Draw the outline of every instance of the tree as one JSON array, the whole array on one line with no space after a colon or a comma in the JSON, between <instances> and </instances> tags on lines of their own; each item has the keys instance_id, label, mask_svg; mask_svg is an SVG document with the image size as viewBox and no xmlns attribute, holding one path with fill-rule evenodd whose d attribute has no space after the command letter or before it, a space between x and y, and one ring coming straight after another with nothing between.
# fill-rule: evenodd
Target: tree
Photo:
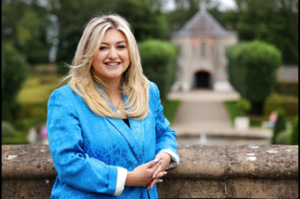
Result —
<instances>
[{"instance_id":1,"label":"tree","mask_svg":"<svg viewBox=\"0 0 300 199\"><path fill-rule=\"evenodd\" d=\"M139 44L140 51L142 63L144 73L150 81L156 83L160 91L160 96L162 100L166 100L171 87L174 82L175 78L176 58L178 52L178 48L169 42L167 41L150 39L143 42Z\"/></svg>"},{"instance_id":2,"label":"tree","mask_svg":"<svg viewBox=\"0 0 300 199\"><path fill-rule=\"evenodd\" d=\"M298 0L235 0L237 6L236 10L219 11L219 4L213 2L215 1L204 0L206 3L208 12L225 28L230 31L235 31L238 33L240 41L245 41L260 40L274 45L282 52L283 60L283 64L288 65L298 65L298 33L299 29L298 22ZM176 9L165 14L167 18L170 32L177 31L192 18L199 9L199 4L200 0L175 0Z\"/></svg>"},{"instance_id":3,"label":"tree","mask_svg":"<svg viewBox=\"0 0 300 199\"><path fill-rule=\"evenodd\" d=\"M265 99L274 91L276 82L276 72L278 68L281 64L281 54L279 50L272 45L268 44L264 42L256 41L251 42L243 42L239 44L228 49L226 53L228 60L228 66L229 80L232 85L240 94L244 98L248 99L252 104L252 113L261 114L262 112L262 105Z\"/></svg>"},{"instance_id":4,"label":"tree","mask_svg":"<svg viewBox=\"0 0 300 199\"><path fill-rule=\"evenodd\" d=\"M27 62L32 63L44 63L49 62L48 55L52 44L47 40L47 27L49 23L48 15L49 13L45 7L38 4L38 1L27 1L16 0L12 1L2 1L2 40L8 42L12 43L14 47L23 54Z\"/></svg>"},{"instance_id":5,"label":"tree","mask_svg":"<svg viewBox=\"0 0 300 199\"><path fill-rule=\"evenodd\" d=\"M2 114L2 120L12 121L13 117L13 111L16 107L16 100L17 94L23 82L29 74L29 67L24 56L18 52L11 43L3 43L2 48L2 109L3 107Z\"/></svg>"},{"instance_id":6,"label":"tree","mask_svg":"<svg viewBox=\"0 0 300 199\"><path fill-rule=\"evenodd\" d=\"M167 39L167 24L166 20L159 10L155 10L151 9L151 1L129 0L118 0L115 5L114 11L122 16L124 16L131 25L134 30L135 37L138 42L143 41L149 39Z\"/></svg>"},{"instance_id":7,"label":"tree","mask_svg":"<svg viewBox=\"0 0 300 199\"><path fill-rule=\"evenodd\" d=\"M235 17L239 19L236 25L237 30L241 41L248 41L257 39L275 45L282 53L283 59L283 63L289 65L298 65L298 33L299 29L298 22L298 0L263 0L265 1L257 0L235 0L238 7L238 11Z\"/></svg>"},{"instance_id":8,"label":"tree","mask_svg":"<svg viewBox=\"0 0 300 199\"><path fill-rule=\"evenodd\" d=\"M69 0L59 1L51 0L51 4L53 9L52 13L57 16L59 29L59 41L57 56L57 62L65 62L70 63L74 55L78 43L85 25L93 16L100 14L106 14L115 13L120 15L126 19L131 25L134 31L135 38L139 42L151 38L167 39L167 25L166 21L158 9L154 10L151 8L157 6L157 5L148 0L144 1L136 0L103 0L77 1Z\"/></svg>"},{"instance_id":9,"label":"tree","mask_svg":"<svg viewBox=\"0 0 300 199\"><path fill-rule=\"evenodd\" d=\"M209 11L210 12L217 13L217 8L219 4L218 2L210 0L203 0L205 1L199 0L183 0L185 1L179 0L175 0L175 6L176 8L172 11L165 13L169 26L169 32L172 32L177 31L185 25L188 20L189 20L199 11L200 7L200 3L201 1L206 4L201 4L202 6L206 6L206 7Z\"/></svg>"}]
</instances>

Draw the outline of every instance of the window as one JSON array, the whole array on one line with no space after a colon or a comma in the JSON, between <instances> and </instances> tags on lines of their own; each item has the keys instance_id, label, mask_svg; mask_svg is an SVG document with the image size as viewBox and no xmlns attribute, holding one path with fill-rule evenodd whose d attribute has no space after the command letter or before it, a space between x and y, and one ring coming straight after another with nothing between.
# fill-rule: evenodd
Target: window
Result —
<instances>
[{"instance_id":1,"label":"window","mask_svg":"<svg viewBox=\"0 0 300 199\"><path fill-rule=\"evenodd\" d=\"M212 57L213 59L214 55L214 47L212 45L211 49L211 53L210 57Z\"/></svg>"},{"instance_id":2,"label":"window","mask_svg":"<svg viewBox=\"0 0 300 199\"><path fill-rule=\"evenodd\" d=\"M206 56L206 47L205 42L201 42L201 58L205 58Z\"/></svg>"}]
</instances>

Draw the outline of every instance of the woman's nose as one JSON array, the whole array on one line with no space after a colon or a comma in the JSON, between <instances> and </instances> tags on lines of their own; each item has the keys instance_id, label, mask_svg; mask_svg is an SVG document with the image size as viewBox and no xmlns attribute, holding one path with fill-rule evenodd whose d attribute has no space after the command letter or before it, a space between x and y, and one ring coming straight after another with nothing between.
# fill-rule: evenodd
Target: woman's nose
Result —
<instances>
[{"instance_id":1,"label":"woman's nose","mask_svg":"<svg viewBox=\"0 0 300 199\"><path fill-rule=\"evenodd\" d=\"M109 57L111 59L116 59L118 56L115 48L111 48L109 52L108 58Z\"/></svg>"}]
</instances>

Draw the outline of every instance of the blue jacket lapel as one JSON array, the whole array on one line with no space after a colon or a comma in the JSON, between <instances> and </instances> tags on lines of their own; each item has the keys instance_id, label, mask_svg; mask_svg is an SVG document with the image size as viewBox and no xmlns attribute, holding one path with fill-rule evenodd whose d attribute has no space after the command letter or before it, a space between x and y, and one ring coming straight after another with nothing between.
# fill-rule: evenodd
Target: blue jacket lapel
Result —
<instances>
[{"instance_id":1,"label":"blue jacket lapel","mask_svg":"<svg viewBox=\"0 0 300 199\"><path fill-rule=\"evenodd\" d=\"M142 150L141 146L142 148L143 133L144 135L143 130L144 129L142 123L144 122L141 120L137 121L132 119L128 117L130 126L130 128L128 127L122 119L115 119L107 117L106 118L120 133L125 139L128 143L136 158L139 164L143 164ZM124 94L123 97L124 102L126 102L127 98ZM116 111L112 105L111 104L111 108L115 113Z\"/></svg>"},{"instance_id":2,"label":"blue jacket lapel","mask_svg":"<svg viewBox=\"0 0 300 199\"><path fill-rule=\"evenodd\" d=\"M133 134L133 131L126 125L122 119L115 119L107 117L106 118L120 133L128 143L136 158L139 164L142 164L142 152L140 148L140 146L141 146L139 142ZM135 122L130 121L130 125L134 125L130 128L132 128L137 125L134 124Z\"/></svg>"}]
</instances>

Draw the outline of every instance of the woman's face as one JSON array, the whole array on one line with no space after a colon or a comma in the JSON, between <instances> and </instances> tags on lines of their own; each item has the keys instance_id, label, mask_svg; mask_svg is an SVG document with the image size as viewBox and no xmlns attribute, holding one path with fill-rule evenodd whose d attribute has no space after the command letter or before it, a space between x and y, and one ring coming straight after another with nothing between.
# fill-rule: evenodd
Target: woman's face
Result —
<instances>
[{"instance_id":1,"label":"woman's face","mask_svg":"<svg viewBox=\"0 0 300 199\"><path fill-rule=\"evenodd\" d=\"M123 73L128 67L130 63L129 52L126 36L121 31L114 29L108 29L105 34L99 50L94 59L92 63L93 68L98 77L103 81L107 83L114 81L120 81Z\"/></svg>"}]
</instances>

